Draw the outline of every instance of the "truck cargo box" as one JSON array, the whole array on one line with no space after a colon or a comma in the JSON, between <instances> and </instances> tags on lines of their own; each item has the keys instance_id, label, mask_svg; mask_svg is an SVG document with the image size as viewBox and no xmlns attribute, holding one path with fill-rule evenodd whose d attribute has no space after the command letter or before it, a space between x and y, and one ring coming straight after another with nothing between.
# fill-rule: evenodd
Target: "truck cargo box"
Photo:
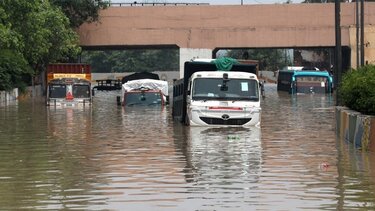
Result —
<instances>
[{"instance_id":1,"label":"truck cargo box","mask_svg":"<svg viewBox=\"0 0 375 211\"><path fill-rule=\"evenodd\" d=\"M52 63L54 64L49 64L47 67L47 83L51 80L55 78L83 78L88 80L91 81L91 67L89 64L79 63Z\"/></svg>"}]
</instances>

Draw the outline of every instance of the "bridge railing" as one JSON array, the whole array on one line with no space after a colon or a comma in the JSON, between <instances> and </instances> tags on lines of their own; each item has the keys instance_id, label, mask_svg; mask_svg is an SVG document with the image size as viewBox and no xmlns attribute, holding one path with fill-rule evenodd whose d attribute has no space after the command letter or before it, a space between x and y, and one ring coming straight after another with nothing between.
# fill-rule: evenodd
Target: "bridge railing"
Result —
<instances>
[{"instance_id":1,"label":"bridge railing","mask_svg":"<svg viewBox=\"0 0 375 211\"><path fill-rule=\"evenodd\" d=\"M209 3L148 3L136 2L137 1L130 3L109 3L109 6L114 7L131 6L183 6L200 5L209 5Z\"/></svg>"}]
</instances>

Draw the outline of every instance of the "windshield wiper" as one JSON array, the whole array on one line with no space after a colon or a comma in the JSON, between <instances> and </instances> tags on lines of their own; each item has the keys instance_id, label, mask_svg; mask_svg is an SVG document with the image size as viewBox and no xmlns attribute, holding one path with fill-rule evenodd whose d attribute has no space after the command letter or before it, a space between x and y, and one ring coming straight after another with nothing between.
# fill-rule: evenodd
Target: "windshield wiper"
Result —
<instances>
[{"instance_id":1,"label":"windshield wiper","mask_svg":"<svg viewBox=\"0 0 375 211\"><path fill-rule=\"evenodd\" d=\"M153 105L157 105L161 103L159 102L151 102L153 103L149 103L148 106Z\"/></svg>"},{"instance_id":2,"label":"windshield wiper","mask_svg":"<svg viewBox=\"0 0 375 211\"><path fill-rule=\"evenodd\" d=\"M130 106L142 104L138 102L135 102L133 103L126 104L126 106Z\"/></svg>"}]
</instances>

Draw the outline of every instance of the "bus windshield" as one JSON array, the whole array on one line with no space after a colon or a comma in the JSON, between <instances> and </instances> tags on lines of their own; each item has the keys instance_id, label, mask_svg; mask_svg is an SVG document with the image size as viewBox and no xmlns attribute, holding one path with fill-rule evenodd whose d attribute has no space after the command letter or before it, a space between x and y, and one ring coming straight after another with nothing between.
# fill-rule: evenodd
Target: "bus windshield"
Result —
<instances>
[{"instance_id":1,"label":"bus windshield","mask_svg":"<svg viewBox=\"0 0 375 211\"><path fill-rule=\"evenodd\" d=\"M326 93L328 92L327 87L328 89L328 81L327 77L317 76L299 76L295 78L296 85L295 83L296 88L296 93Z\"/></svg>"},{"instance_id":2,"label":"bus windshield","mask_svg":"<svg viewBox=\"0 0 375 211\"><path fill-rule=\"evenodd\" d=\"M76 98L89 98L90 96L90 87L89 85L85 85L77 84L78 85L73 85L73 96Z\"/></svg>"},{"instance_id":3,"label":"bus windshield","mask_svg":"<svg viewBox=\"0 0 375 211\"><path fill-rule=\"evenodd\" d=\"M193 81L192 92L192 100L220 100L259 101L259 87L257 81L252 79L229 79L225 81L221 78L197 78Z\"/></svg>"},{"instance_id":4,"label":"bus windshield","mask_svg":"<svg viewBox=\"0 0 375 211\"><path fill-rule=\"evenodd\" d=\"M62 84L54 84L50 86L49 87L49 97L52 98L65 98L66 96L66 85Z\"/></svg>"}]
</instances>

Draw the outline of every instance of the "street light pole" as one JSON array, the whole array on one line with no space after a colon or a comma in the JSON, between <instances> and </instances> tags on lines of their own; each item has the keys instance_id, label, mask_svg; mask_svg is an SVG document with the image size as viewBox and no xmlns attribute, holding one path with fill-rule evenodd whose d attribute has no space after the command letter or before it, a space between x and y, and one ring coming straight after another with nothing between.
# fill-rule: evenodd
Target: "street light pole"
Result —
<instances>
[{"instance_id":1,"label":"street light pole","mask_svg":"<svg viewBox=\"0 0 375 211\"><path fill-rule=\"evenodd\" d=\"M356 10L356 68L358 69L360 65L360 52L359 45L360 47L359 40L359 16L360 18L359 13L359 2L360 1L356 0L356 8L355 6Z\"/></svg>"},{"instance_id":2,"label":"street light pole","mask_svg":"<svg viewBox=\"0 0 375 211\"><path fill-rule=\"evenodd\" d=\"M340 17L340 2L339 0L335 0L335 63L334 74L335 88L337 91L339 87L341 82L342 64L342 55L341 40L341 36ZM341 103L338 95L336 90L336 105L340 105Z\"/></svg>"},{"instance_id":3,"label":"street light pole","mask_svg":"<svg viewBox=\"0 0 375 211\"><path fill-rule=\"evenodd\" d=\"M361 6L360 10L361 10L360 14L361 18L360 24L361 30L361 41L360 47L361 55L360 53L361 57L361 66L364 66L365 62L364 61L364 0L361 0Z\"/></svg>"}]
</instances>

